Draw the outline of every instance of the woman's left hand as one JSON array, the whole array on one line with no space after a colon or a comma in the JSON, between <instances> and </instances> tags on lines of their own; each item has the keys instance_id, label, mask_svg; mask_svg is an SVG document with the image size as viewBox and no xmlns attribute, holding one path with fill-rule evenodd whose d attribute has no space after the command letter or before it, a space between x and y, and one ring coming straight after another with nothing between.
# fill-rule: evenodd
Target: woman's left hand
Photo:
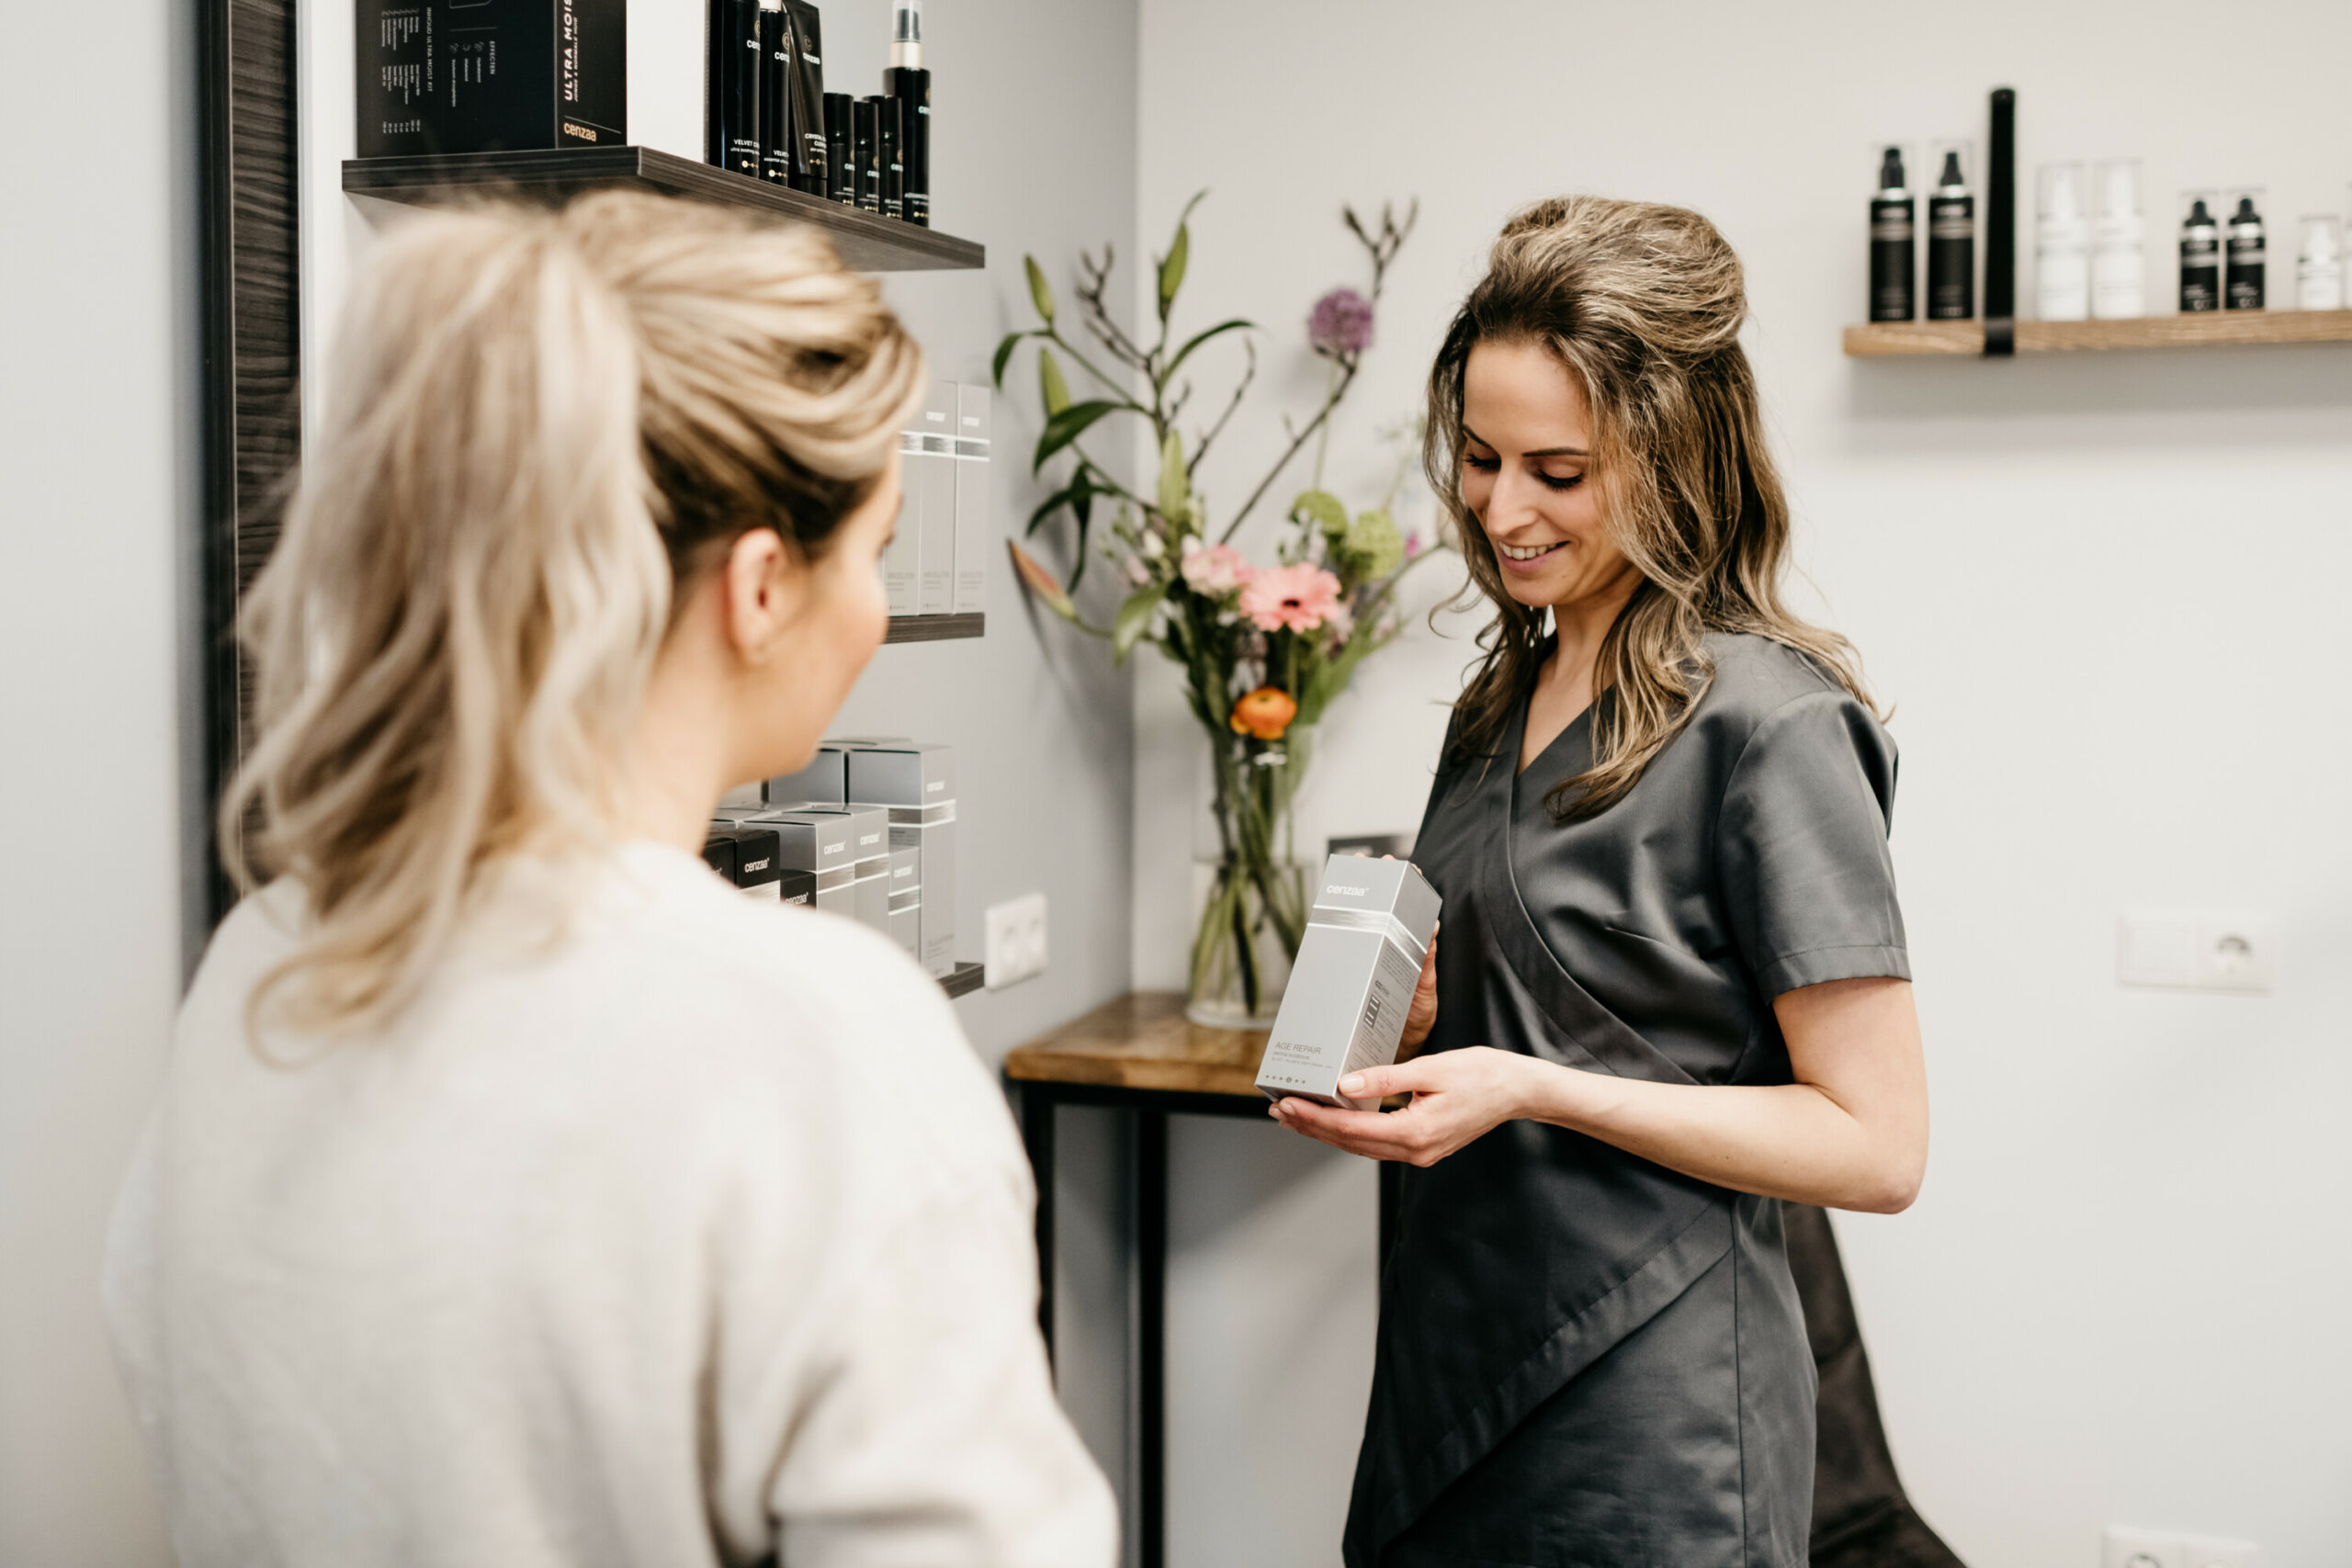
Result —
<instances>
[{"instance_id":1,"label":"woman's left hand","mask_svg":"<svg viewBox=\"0 0 2352 1568\"><path fill-rule=\"evenodd\" d=\"M1413 1097L1406 1107L1392 1112L1347 1111L1293 1097L1277 1101L1269 1111L1281 1124L1342 1150L1377 1159L1403 1161L1427 1168L1505 1122L1521 1116L1529 1072L1542 1066L1530 1057L1481 1045L1445 1051L1389 1066L1366 1068L1341 1080L1340 1091L1351 1099L1375 1099L1404 1091Z\"/></svg>"}]
</instances>

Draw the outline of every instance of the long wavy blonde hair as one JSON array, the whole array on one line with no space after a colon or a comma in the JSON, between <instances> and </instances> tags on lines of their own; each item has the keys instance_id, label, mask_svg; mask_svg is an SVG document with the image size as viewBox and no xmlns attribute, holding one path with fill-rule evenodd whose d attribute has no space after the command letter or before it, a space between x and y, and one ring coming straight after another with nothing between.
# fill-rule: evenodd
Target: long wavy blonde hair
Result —
<instances>
[{"instance_id":1,"label":"long wavy blonde hair","mask_svg":"<svg viewBox=\"0 0 2352 1568\"><path fill-rule=\"evenodd\" d=\"M1540 344L1577 378L1589 405L1593 483L1611 537L1643 579L1597 654L1593 765L1545 796L1555 818L1593 816L1623 798L1686 721L1713 675L1703 638L1710 632L1751 633L1798 649L1867 705L1871 700L1849 642L1792 615L1781 597L1791 534L1788 505L1766 445L1755 378L1737 337L1747 313L1742 267L1729 244L1703 216L1680 208L1584 196L1543 200L1513 215L1492 247L1487 269L1450 323L1429 379L1424 470L1456 527L1476 592L1493 603L1497 617L1479 637L1486 656L1460 698L1447 766L1496 752L1541 660L1544 614L1510 597L1487 537L1461 496L1464 375L1472 348L1486 341Z\"/></svg>"},{"instance_id":2,"label":"long wavy blonde hair","mask_svg":"<svg viewBox=\"0 0 2352 1568\"><path fill-rule=\"evenodd\" d=\"M813 231L763 227L704 206L607 192L557 210L497 203L411 218L380 241L339 324L328 404L276 552L247 601L240 632L257 669L259 738L220 803L220 832L232 874L249 891L263 874L292 877L307 895L309 923L293 953L255 988L250 1018L333 1034L382 1023L416 993L491 863L525 846L565 860L607 840L627 745L679 591L749 529L772 526L808 559L823 553L839 521L872 492L924 383L922 355L867 277L847 272Z\"/></svg>"}]
</instances>

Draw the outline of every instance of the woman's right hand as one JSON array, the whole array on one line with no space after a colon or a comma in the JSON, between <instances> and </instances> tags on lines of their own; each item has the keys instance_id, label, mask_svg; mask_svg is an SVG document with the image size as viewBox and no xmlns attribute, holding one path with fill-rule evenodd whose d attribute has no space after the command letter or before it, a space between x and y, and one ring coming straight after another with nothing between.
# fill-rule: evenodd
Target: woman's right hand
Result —
<instances>
[{"instance_id":1,"label":"woman's right hand","mask_svg":"<svg viewBox=\"0 0 2352 1568\"><path fill-rule=\"evenodd\" d=\"M1437 1017L1436 969L1437 936L1442 925L1433 930L1400 1039L1397 1058L1400 1062L1411 1058L1431 1032Z\"/></svg>"}]
</instances>

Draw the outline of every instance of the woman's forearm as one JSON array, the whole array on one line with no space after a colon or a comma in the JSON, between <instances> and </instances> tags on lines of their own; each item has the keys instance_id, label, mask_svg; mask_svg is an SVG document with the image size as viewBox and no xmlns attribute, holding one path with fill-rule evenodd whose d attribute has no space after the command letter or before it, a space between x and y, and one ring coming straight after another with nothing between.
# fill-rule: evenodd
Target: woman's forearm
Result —
<instances>
[{"instance_id":1,"label":"woman's forearm","mask_svg":"<svg viewBox=\"0 0 2352 1568\"><path fill-rule=\"evenodd\" d=\"M1924 1128L1915 1140L1899 1127L1863 1121L1810 1083L1764 1087L1679 1085L1621 1078L1529 1059L1525 1115L1578 1131L1652 1162L1719 1186L1826 1207L1891 1213L1905 1209L1916 1195L1924 1166Z\"/></svg>"}]
</instances>

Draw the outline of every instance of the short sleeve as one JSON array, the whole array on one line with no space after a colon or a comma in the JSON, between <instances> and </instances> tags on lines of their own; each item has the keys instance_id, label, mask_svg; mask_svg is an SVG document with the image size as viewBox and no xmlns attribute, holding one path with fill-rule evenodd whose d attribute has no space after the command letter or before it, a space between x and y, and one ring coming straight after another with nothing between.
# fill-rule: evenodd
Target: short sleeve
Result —
<instances>
[{"instance_id":1,"label":"short sleeve","mask_svg":"<svg viewBox=\"0 0 2352 1568\"><path fill-rule=\"evenodd\" d=\"M1757 727L1733 767L1717 821L1717 861L1721 892L1734 939L1766 998L1831 980L1872 976L1910 977L1910 969L1888 840L1897 762L1894 744L1869 711L1848 693L1811 693L1780 706Z\"/></svg>"}]
</instances>

